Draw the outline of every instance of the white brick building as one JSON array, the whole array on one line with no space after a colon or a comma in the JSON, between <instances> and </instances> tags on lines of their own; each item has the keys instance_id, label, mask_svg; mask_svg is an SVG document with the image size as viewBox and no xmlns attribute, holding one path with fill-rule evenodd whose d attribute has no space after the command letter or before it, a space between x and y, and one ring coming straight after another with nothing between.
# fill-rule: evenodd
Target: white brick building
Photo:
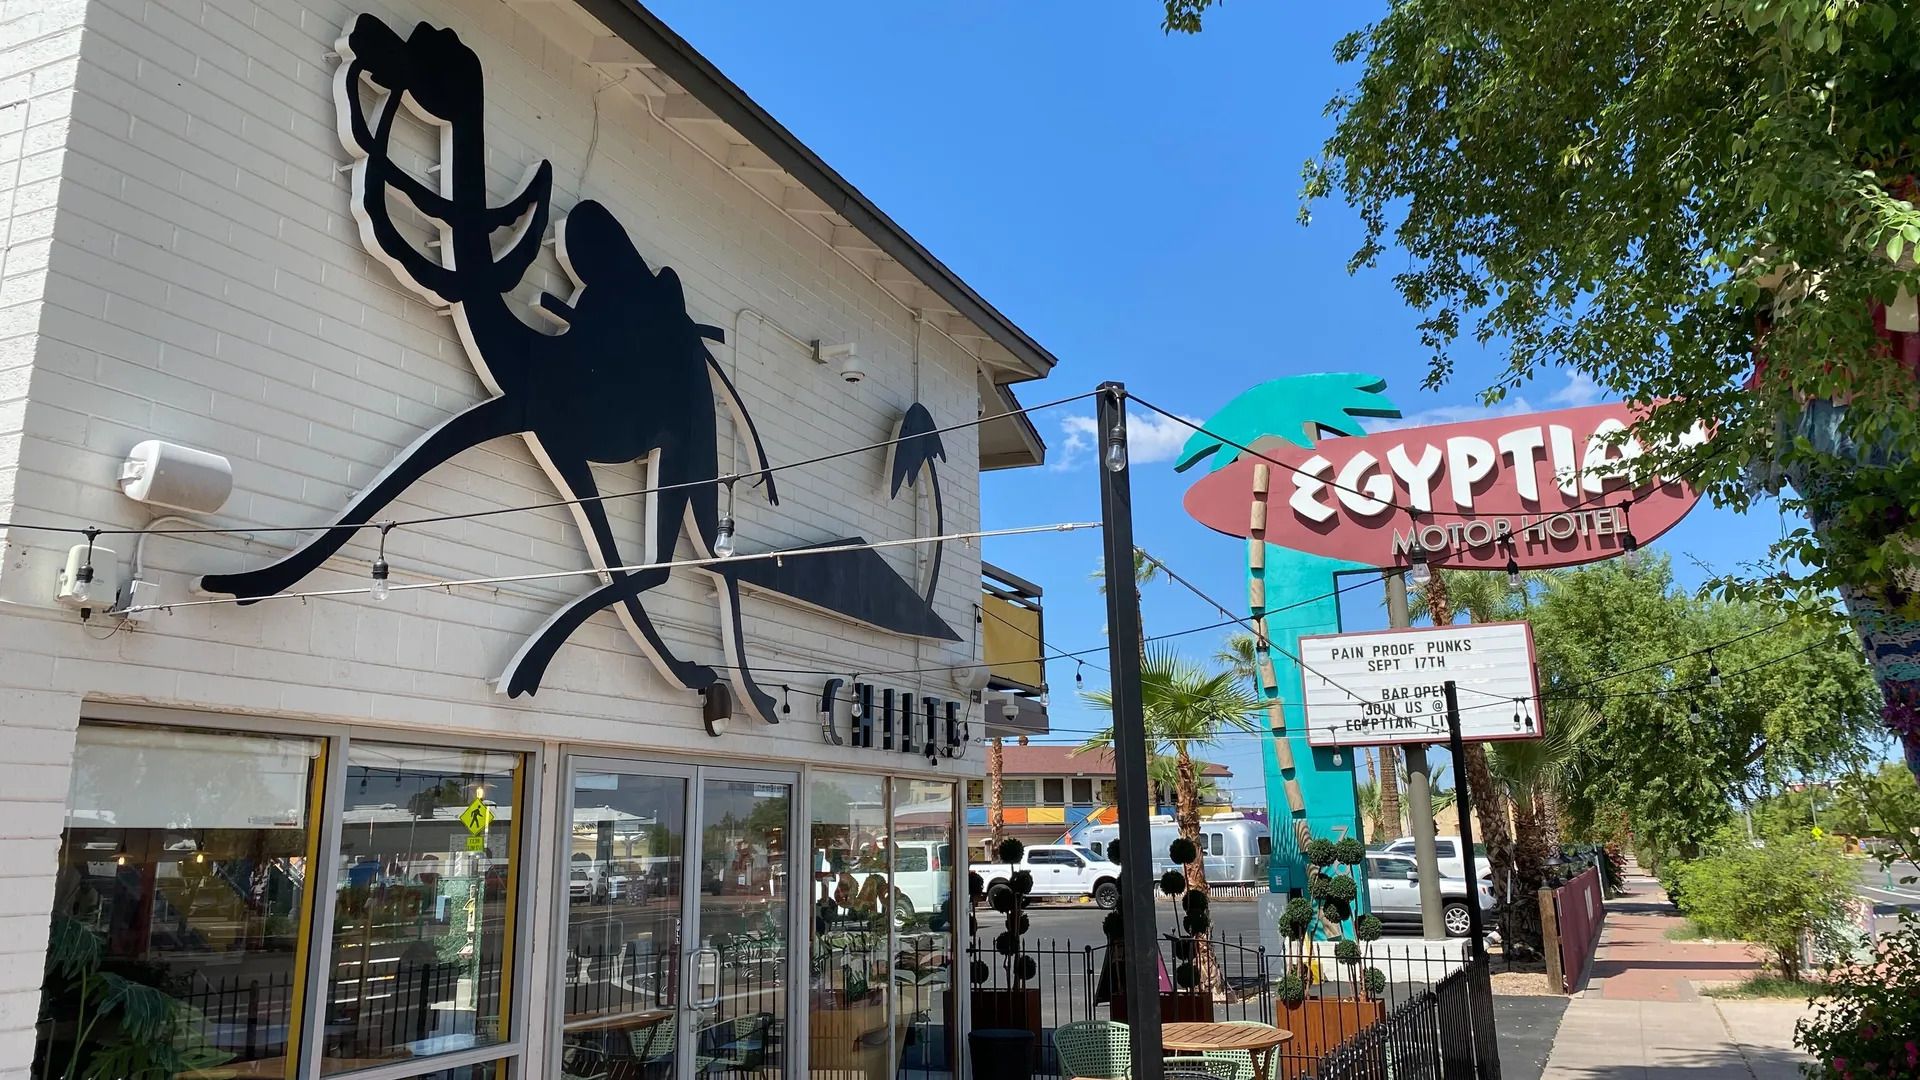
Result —
<instances>
[{"instance_id":1,"label":"white brick building","mask_svg":"<svg viewBox=\"0 0 1920 1080\"><path fill-rule=\"evenodd\" d=\"M455 32L484 71L484 187L498 206L542 160L551 163L548 236L582 199L605 205L649 264L678 272L692 321L724 331L711 356L736 387L774 466L886 441L916 401L943 427L1017 407L1008 384L1046 376L1052 360L652 16L624 1L0 0L0 524L0 966L0 1080L47 1076L109 1054L170 1076L441 1076L690 1076L701 1070L954 1073L966 995L892 974L903 952L950 965L959 782L983 772L982 752L948 745L946 701L980 733L982 707L963 674L980 653L978 545L945 544L929 608L959 640L894 632L749 587L739 605L745 665L783 707L769 725L737 691L727 733L707 734L704 695L669 680L610 611L594 615L561 645L535 697L495 691L516 650L568 601L600 583L591 566L577 517L523 438L498 436L458 454L364 517L346 511L425 432L491 397L456 312L409 288L362 241L351 162L335 97L338 38L363 13L394 31L355 97L377 117L379 90L445 73L449 50L397 45L420 22ZM927 474L891 495L888 453L871 451L778 471L779 506L742 482L731 509L743 555L858 536L882 542L935 532ZM269 565L337 524L469 515L387 531L391 599L367 595L382 532L366 527L287 591L351 594L211 604L198 579ZM979 470L1036 463L1044 448L1022 416L944 431L938 473L945 531L979 528ZM128 498L118 481L130 448L149 439L223 455L234 490L217 512L180 514ZM640 598L667 647L698 666L729 666L713 578L682 568ZM899 690L915 700L914 752L855 745L847 702L871 683L870 724ZM424 188L450 195L434 127L408 117L394 124L390 160ZM509 293L505 308L537 327L539 297L575 291L550 243ZM171 1013L157 1034L99 1007L102 978L131 980ZM96 527L94 605L87 620L57 597L64 566ZM644 562L645 497L602 501L626 565ZM921 544L878 552L912 593L928 584L935 549ZM747 440L722 407L715 442L721 474L751 469ZM425 259L451 261L395 193L396 232ZM601 494L647 487L648 469L628 462L591 466ZM98 963L49 964L49 939L99 947ZM854 344L866 379L847 384L832 346ZM824 737L819 702L835 678L837 746ZM572 368L536 352L537 386ZM593 363L669 366L640 349ZM429 590L408 584L518 578ZM682 530L678 558L702 555Z\"/></svg>"}]
</instances>

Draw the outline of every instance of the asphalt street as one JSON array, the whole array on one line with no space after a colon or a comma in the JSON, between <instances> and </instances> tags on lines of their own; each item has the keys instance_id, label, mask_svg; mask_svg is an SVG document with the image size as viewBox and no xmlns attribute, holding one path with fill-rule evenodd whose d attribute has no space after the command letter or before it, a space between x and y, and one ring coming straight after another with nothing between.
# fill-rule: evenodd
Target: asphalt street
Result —
<instances>
[{"instance_id":1,"label":"asphalt street","mask_svg":"<svg viewBox=\"0 0 1920 1080\"><path fill-rule=\"evenodd\" d=\"M1874 905L1876 919L1883 924L1890 924L1902 910L1920 910L1920 880L1905 884L1902 879L1920 879L1920 868L1911 863L1897 863L1886 869L1881 868L1876 860L1869 859L1862 867L1857 893Z\"/></svg>"}]
</instances>

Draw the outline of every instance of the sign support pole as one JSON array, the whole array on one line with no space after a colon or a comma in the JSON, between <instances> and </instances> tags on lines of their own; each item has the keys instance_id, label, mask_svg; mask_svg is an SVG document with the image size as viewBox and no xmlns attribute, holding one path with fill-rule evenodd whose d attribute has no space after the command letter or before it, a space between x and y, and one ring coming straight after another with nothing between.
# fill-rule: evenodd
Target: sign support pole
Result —
<instances>
[{"instance_id":1,"label":"sign support pole","mask_svg":"<svg viewBox=\"0 0 1920 1080\"><path fill-rule=\"evenodd\" d=\"M1443 904L1437 855L1428 748L1425 743L1405 746L1405 774L1407 778L1407 802L1414 845L1423 938L1434 940L1444 939ZM1405 571L1391 571L1386 574L1387 608L1390 626L1396 628L1411 627ZM1398 753L1400 748L1389 745L1378 748L1380 753Z\"/></svg>"},{"instance_id":2,"label":"sign support pole","mask_svg":"<svg viewBox=\"0 0 1920 1080\"><path fill-rule=\"evenodd\" d=\"M1150 961L1158 955L1150 813L1148 809L1147 749L1141 694L1140 613L1133 573L1135 549L1132 524L1129 465L1126 459L1124 383L1106 382L1097 390L1098 472L1100 478L1115 771L1118 836L1123 870L1120 880L1123 932L1130 961L1121 965L1122 985L1128 1004L1132 1080L1163 1080L1157 965Z\"/></svg>"},{"instance_id":3,"label":"sign support pole","mask_svg":"<svg viewBox=\"0 0 1920 1080\"><path fill-rule=\"evenodd\" d=\"M1470 962L1467 971L1471 991L1469 999L1478 1077L1482 1080L1500 1080L1501 1072L1492 1011L1489 962L1484 936L1472 826L1472 810L1465 769L1465 755L1455 680L1448 679L1443 685L1451 751L1456 780L1457 805L1460 821L1460 842L1467 881L1466 902L1469 915Z\"/></svg>"}]
</instances>

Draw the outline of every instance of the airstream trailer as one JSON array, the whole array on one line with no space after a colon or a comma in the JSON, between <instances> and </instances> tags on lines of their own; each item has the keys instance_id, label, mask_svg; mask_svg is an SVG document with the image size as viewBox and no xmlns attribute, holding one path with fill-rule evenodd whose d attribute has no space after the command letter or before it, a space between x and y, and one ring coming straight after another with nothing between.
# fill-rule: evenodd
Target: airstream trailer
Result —
<instances>
[{"instance_id":1,"label":"airstream trailer","mask_svg":"<svg viewBox=\"0 0 1920 1080\"><path fill-rule=\"evenodd\" d=\"M1200 822L1201 844L1207 881L1212 884L1266 885L1271 839L1268 825L1238 813L1231 813L1202 818ZM1168 846L1179 835L1172 816L1158 815L1151 819L1153 872L1157 875L1173 865L1168 855ZM1076 842L1110 858L1119 854L1111 849L1118 836L1118 827L1109 823L1085 826L1075 838Z\"/></svg>"}]
</instances>

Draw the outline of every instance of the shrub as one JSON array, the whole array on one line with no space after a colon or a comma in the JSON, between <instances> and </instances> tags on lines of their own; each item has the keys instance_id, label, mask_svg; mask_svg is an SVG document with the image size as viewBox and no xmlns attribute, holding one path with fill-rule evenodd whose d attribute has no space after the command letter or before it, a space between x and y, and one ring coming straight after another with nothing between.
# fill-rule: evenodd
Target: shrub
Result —
<instances>
[{"instance_id":1,"label":"shrub","mask_svg":"<svg viewBox=\"0 0 1920 1080\"><path fill-rule=\"evenodd\" d=\"M1384 934L1384 925L1376 915L1367 914L1355 922L1355 934L1360 941L1371 942L1379 939Z\"/></svg>"},{"instance_id":2,"label":"shrub","mask_svg":"<svg viewBox=\"0 0 1920 1080\"><path fill-rule=\"evenodd\" d=\"M1824 972L1826 995L1796 1027L1796 1042L1817 1060L1809 1073L1824 1080L1855 1080L1920 1076L1920 975L1920 923L1909 919L1898 931L1882 935L1875 944L1871 960L1857 965L1829 965Z\"/></svg>"},{"instance_id":3,"label":"shrub","mask_svg":"<svg viewBox=\"0 0 1920 1080\"><path fill-rule=\"evenodd\" d=\"M1170 897L1179 896L1186 888L1185 874L1179 870L1170 869L1162 874L1159 880L1159 888L1166 895Z\"/></svg>"},{"instance_id":4,"label":"shrub","mask_svg":"<svg viewBox=\"0 0 1920 1080\"><path fill-rule=\"evenodd\" d=\"M1007 838L1000 843L996 851L1000 862L1017 865L1025 851L1024 845L1018 838Z\"/></svg>"},{"instance_id":5,"label":"shrub","mask_svg":"<svg viewBox=\"0 0 1920 1080\"><path fill-rule=\"evenodd\" d=\"M1298 1005L1306 998L1306 985L1304 980L1299 974L1290 972L1278 980L1275 985L1275 993L1282 1002L1288 1005Z\"/></svg>"},{"instance_id":6,"label":"shrub","mask_svg":"<svg viewBox=\"0 0 1920 1080\"><path fill-rule=\"evenodd\" d=\"M1193 842L1183 837L1174 839L1169 846L1169 857L1173 863L1183 866L1191 864L1198 856L1197 847Z\"/></svg>"},{"instance_id":7,"label":"shrub","mask_svg":"<svg viewBox=\"0 0 1920 1080\"><path fill-rule=\"evenodd\" d=\"M1343 939L1335 944L1335 959L1344 964L1357 964L1361 957L1361 951L1358 943L1350 939Z\"/></svg>"},{"instance_id":8,"label":"shrub","mask_svg":"<svg viewBox=\"0 0 1920 1080\"><path fill-rule=\"evenodd\" d=\"M1336 850L1336 858L1339 863L1350 865L1357 865L1363 862L1365 857L1365 846L1357 837L1349 836L1338 841L1335 846Z\"/></svg>"},{"instance_id":9,"label":"shrub","mask_svg":"<svg viewBox=\"0 0 1920 1080\"><path fill-rule=\"evenodd\" d=\"M1188 915L1183 919L1182 924L1188 934L1196 935L1205 933L1209 930L1211 925L1210 916L1204 912Z\"/></svg>"},{"instance_id":10,"label":"shrub","mask_svg":"<svg viewBox=\"0 0 1920 1080\"><path fill-rule=\"evenodd\" d=\"M1180 989L1193 989L1199 985L1199 977L1197 968L1192 962L1177 964L1174 973L1174 981Z\"/></svg>"},{"instance_id":11,"label":"shrub","mask_svg":"<svg viewBox=\"0 0 1920 1080\"><path fill-rule=\"evenodd\" d=\"M1337 850L1333 841L1323 838L1315 838L1309 842L1304 853L1309 865L1317 868L1330 865L1337 860Z\"/></svg>"},{"instance_id":12,"label":"shrub","mask_svg":"<svg viewBox=\"0 0 1920 1080\"><path fill-rule=\"evenodd\" d=\"M1314 913L1313 903L1304 897L1293 897L1288 902L1280 918L1281 928L1287 937L1296 938L1305 934L1310 928Z\"/></svg>"},{"instance_id":13,"label":"shrub","mask_svg":"<svg viewBox=\"0 0 1920 1080\"><path fill-rule=\"evenodd\" d=\"M1384 971L1378 967L1369 966L1365 971L1364 978L1364 986L1369 994L1377 996L1385 990L1387 985L1387 977Z\"/></svg>"},{"instance_id":14,"label":"shrub","mask_svg":"<svg viewBox=\"0 0 1920 1080\"><path fill-rule=\"evenodd\" d=\"M1329 899L1344 901L1351 901L1357 897L1357 884L1351 876L1341 875L1330 879L1327 888L1327 895Z\"/></svg>"},{"instance_id":15,"label":"shrub","mask_svg":"<svg viewBox=\"0 0 1920 1080\"><path fill-rule=\"evenodd\" d=\"M1803 834L1777 837L1757 849L1741 838L1724 844L1713 854L1683 864L1678 872L1689 915L1708 935L1748 941L1764 949L1784 978L1799 979L1802 940L1809 935L1818 941L1834 942L1854 889L1856 872L1837 845Z\"/></svg>"}]
</instances>

